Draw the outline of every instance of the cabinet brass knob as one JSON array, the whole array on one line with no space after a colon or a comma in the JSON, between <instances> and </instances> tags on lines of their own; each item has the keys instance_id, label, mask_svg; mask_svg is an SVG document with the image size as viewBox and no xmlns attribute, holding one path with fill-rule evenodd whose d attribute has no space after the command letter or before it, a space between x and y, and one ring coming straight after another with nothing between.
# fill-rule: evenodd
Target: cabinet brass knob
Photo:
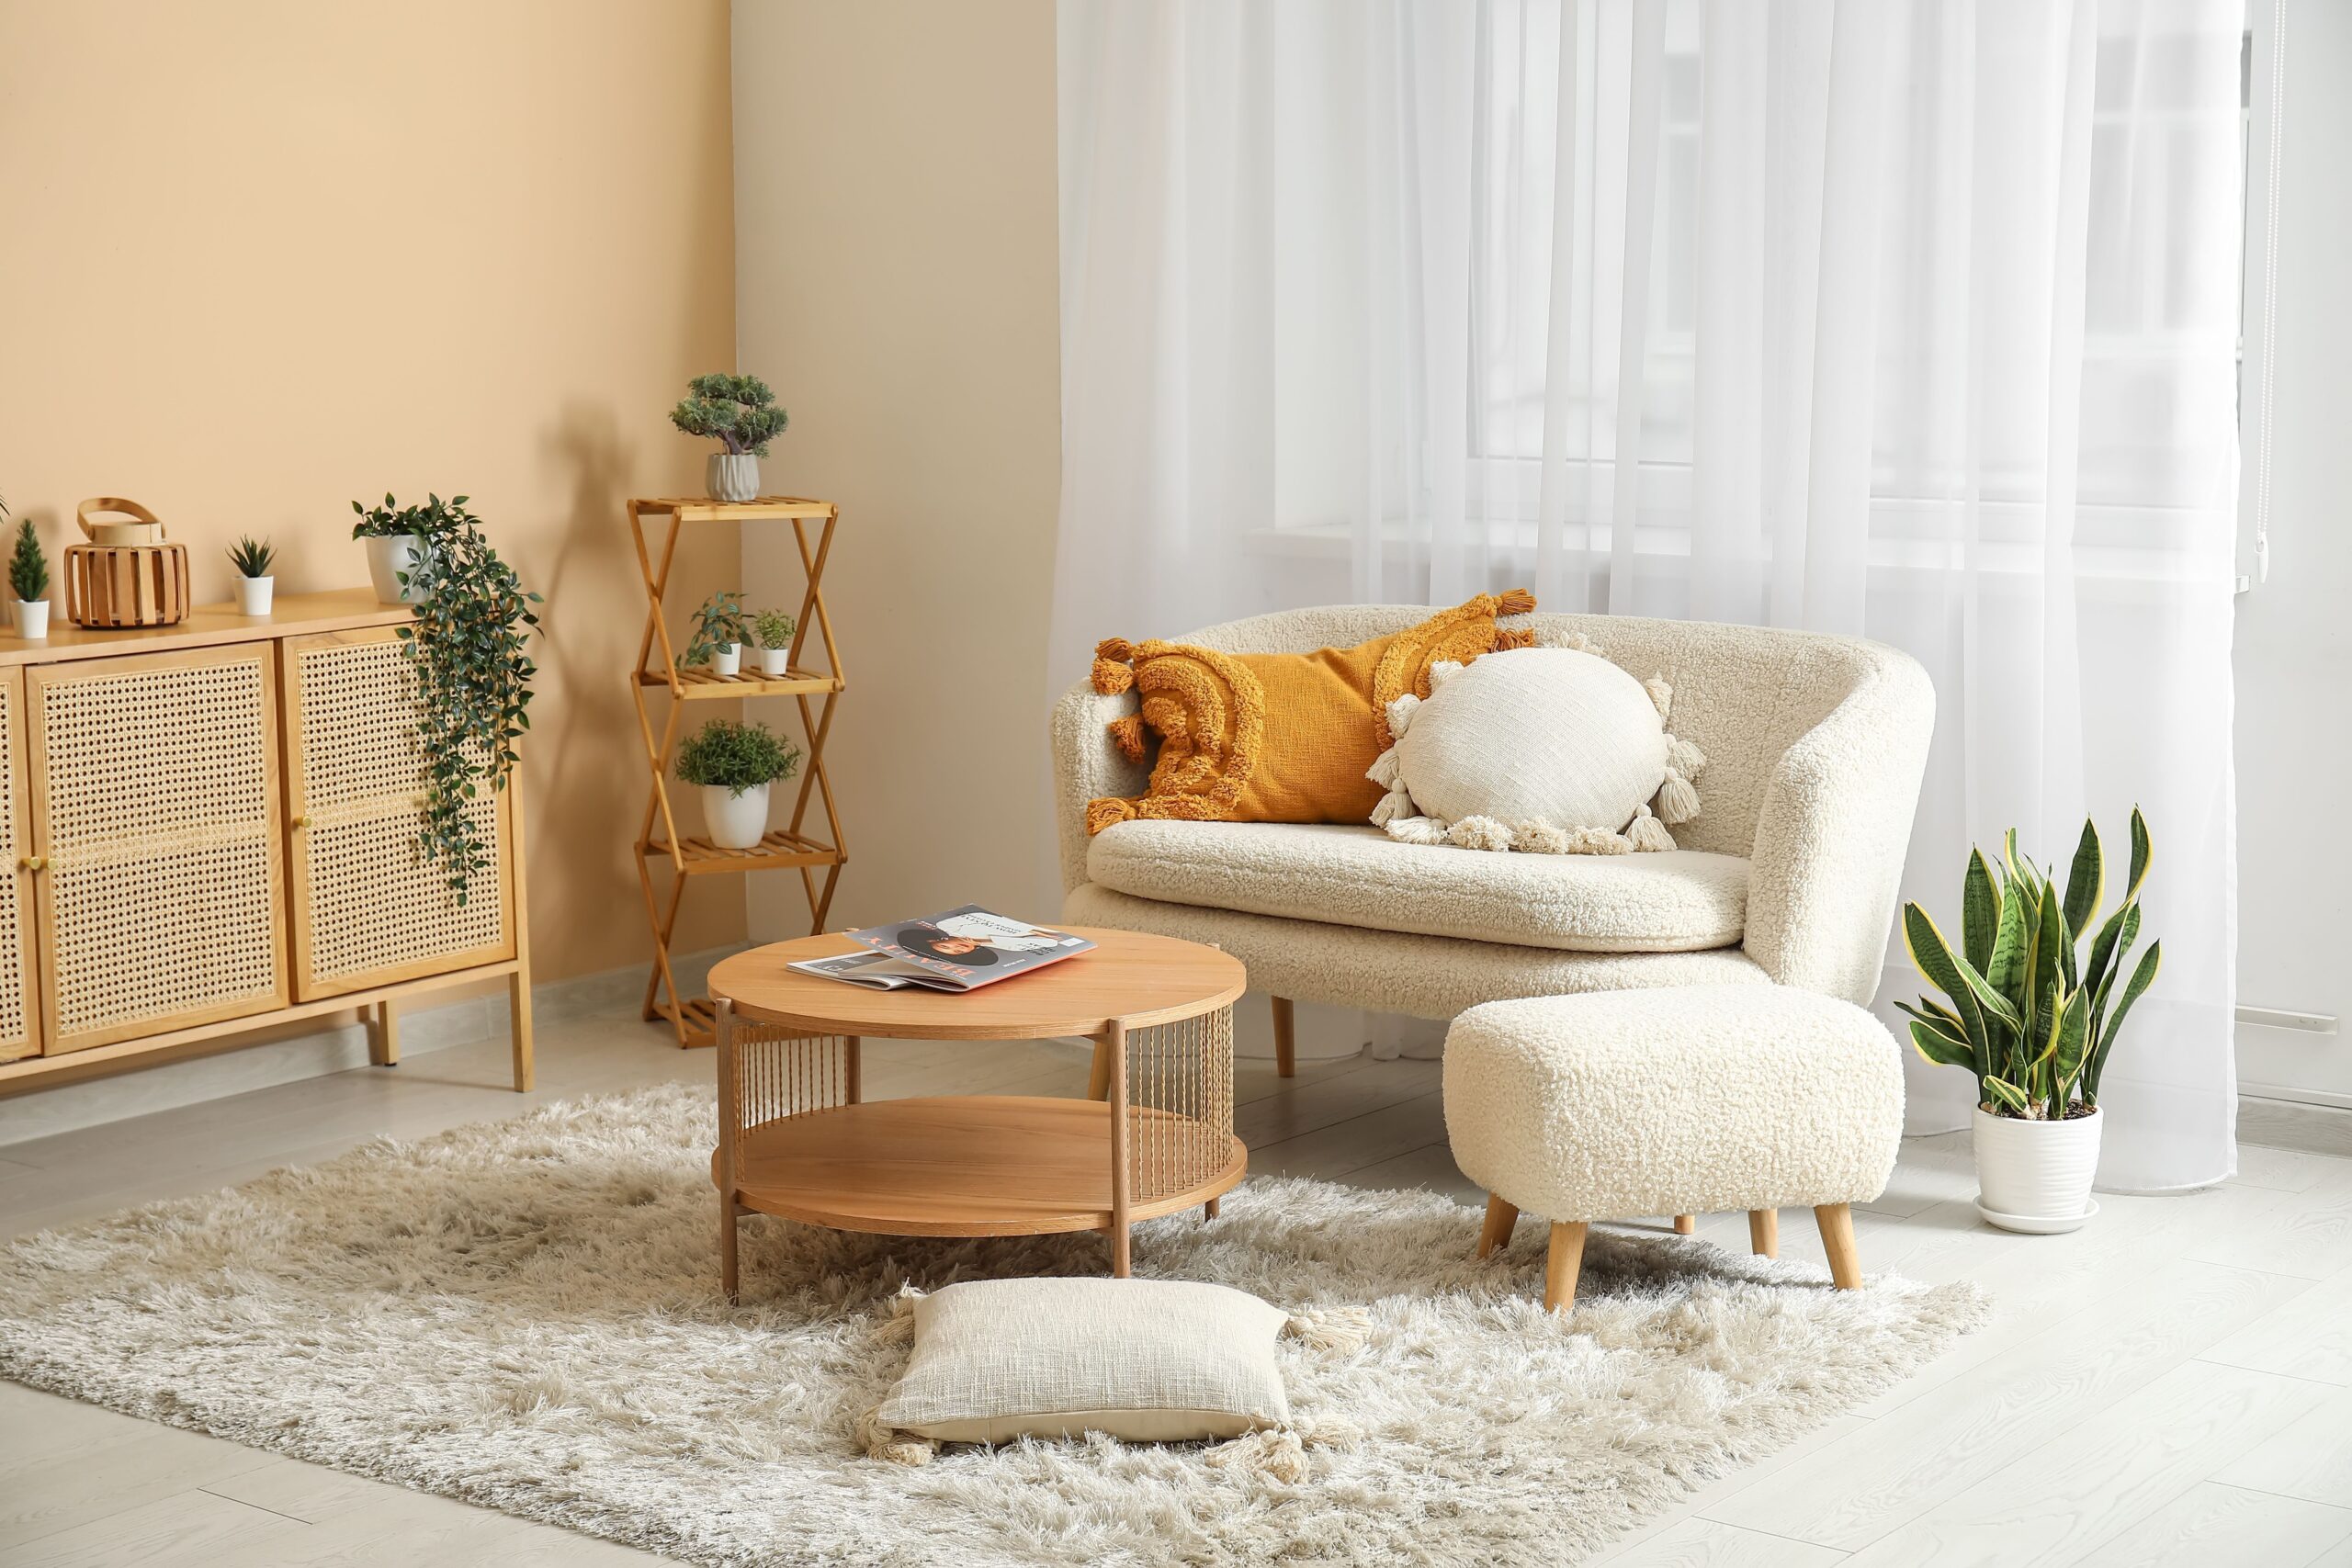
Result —
<instances>
[{"instance_id":1,"label":"cabinet brass knob","mask_svg":"<svg viewBox=\"0 0 2352 1568\"><path fill-rule=\"evenodd\" d=\"M290 818L288 823L289 828L296 829L305 829L311 825L311 818L306 815L297 815Z\"/></svg>"},{"instance_id":2,"label":"cabinet brass knob","mask_svg":"<svg viewBox=\"0 0 2352 1568\"><path fill-rule=\"evenodd\" d=\"M20 858L20 868L26 871L37 873L45 869L47 864L46 857L39 856L28 856Z\"/></svg>"}]
</instances>

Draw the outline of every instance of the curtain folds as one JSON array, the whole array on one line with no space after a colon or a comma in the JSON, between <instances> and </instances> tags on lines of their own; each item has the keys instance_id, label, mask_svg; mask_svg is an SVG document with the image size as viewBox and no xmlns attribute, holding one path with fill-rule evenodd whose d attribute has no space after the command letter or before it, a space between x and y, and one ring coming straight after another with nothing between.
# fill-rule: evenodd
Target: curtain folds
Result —
<instances>
[{"instance_id":1,"label":"curtain folds","mask_svg":"<svg viewBox=\"0 0 2352 1568\"><path fill-rule=\"evenodd\" d=\"M1346 600L1439 603L1523 582L1549 607L1782 625L1884 639L1920 658L1939 691L1939 724L1904 890L1952 914L1967 847L2014 827L2039 859L2065 856L2087 812L2114 842L2137 801L2158 842L2146 913L2166 961L2108 1072L2104 1185L2145 1190L2207 1184L2233 1169L2233 877L2230 662L2234 520L2241 6L2199 0L1061 0L1064 463L1053 673L1064 684L1102 635L1164 635L1258 610ZM1968 1092L1956 1073L1914 1072L1915 1126L1961 1124ZM1885 994L1920 987L1895 944Z\"/></svg>"}]
</instances>

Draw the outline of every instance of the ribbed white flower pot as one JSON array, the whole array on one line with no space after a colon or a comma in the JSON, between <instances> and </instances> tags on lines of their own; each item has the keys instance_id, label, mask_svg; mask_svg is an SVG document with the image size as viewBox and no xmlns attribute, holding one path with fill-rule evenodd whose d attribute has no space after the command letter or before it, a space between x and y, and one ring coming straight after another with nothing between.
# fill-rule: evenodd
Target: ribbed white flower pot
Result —
<instances>
[{"instance_id":1,"label":"ribbed white flower pot","mask_svg":"<svg viewBox=\"0 0 2352 1568\"><path fill-rule=\"evenodd\" d=\"M274 595L274 576L241 577L236 579L240 613L247 616L265 616L271 613Z\"/></svg>"},{"instance_id":2,"label":"ribbed white flower pot","mask_svg":"<svg viewBox=\"0 0 2352 1568\"><path fill-rule=\"evenodd\" d=\"M381 604L419 604L423 596L415 588L402 586L398 574L413 570L421 542L418 535L368 536L365 540L371 580Z\"/></svg>"},{"instance_id":3,"label":"ribbed white flower pot","mask_svg":"<svg viewBox=\"0 0 2352 1568\"><path fill-rule=\"evenodd\" d=\"M739 673L741 655L741 644L721 644L712 657L710 666L714 674L731 677Z\"/></svg>"},{"instance_id":4,"label":"ribbed white flower pot","mask_svg":"<svg viewBox=\"0 0 2352 1568\"><path fill-rule=\"evenodd\" d=\"M707 463L707 492L710 499L725 502L749 502L760 495L759 458L750 454L721 453L710 454Z\"/></svg>"},{"instance_id":5,"label":"ribbed white flower pot","mask_svg":"<svg viewBox=\"0 0 2352 1568\"><path fill-rule=\"evenodd\" d=\"M713 844L724 849L743 850L757 847L766 831L770 786L764 784L746 789L739 795L724 786L707 785L702 787L707 830Z\"/></svg>"},{"instance_id":6,"label":"ribbed white flower pot","mask_svg":"<svg viewBox=\"0 0 2352 1568\"><path fill-rule=\"evenodd\" d=\"M46 639L51 604L46 599L34 601L13 600L14 618L19 637L28 639Z\"/></svg>"},{"instance_id":7,"label":"ribbed white flower pot","mask_svg":"<svg viewBox=\"0 0 2352 1568\"><path fill-rule=\"evenodd\" d=\"M788 666L789 648L771 649L763 647L759 651L759 664L761 675L771 678L783 678L788 675Z\"/></svg>"},{"instance_id":8,"label":"ribbed white flower pot","mask_svg":"<svg viewBox=\"0 0 2352 1568\"><path fill-rule=\"evenodd\" d=\"M1973 1145L1980 1183L1980 1209L1990 1222L2004 1228L2043 1234L2079 1225L2088 1215L2104 1120L2103 1112L2056 1122L1995 1116L1980 1109L1973 1113Z\"/></svg>"}]
</instances>

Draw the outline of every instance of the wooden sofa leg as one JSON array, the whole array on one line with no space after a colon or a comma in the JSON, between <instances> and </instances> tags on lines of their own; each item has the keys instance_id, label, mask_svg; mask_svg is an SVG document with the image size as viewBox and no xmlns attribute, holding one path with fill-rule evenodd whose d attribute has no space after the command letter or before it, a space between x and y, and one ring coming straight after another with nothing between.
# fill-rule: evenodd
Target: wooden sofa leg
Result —
<instances>
[{"instance_id":1,"label":"wooden sofa leg","mask_svg":"<svg viewBox=\"0 0 2352 1568\"><path fill-rule=\"evenodd\" d=\"M1286 1078L1295 1077L1295 1057L1293 1002L1288 998L1272 998L1272 1008L1278 1076Z\"/></svg>"},{"instance_id":2,"label":"wooden sofa leg","mask_svg":"<svg viewBox=\"0 0 2352 1568\"><path fill-rule=\"evenodd\" d=\"M1547 1310L1564 1313L1573 1308L1587 1230L1586 1222L1555 1222L1551 1224L1546 1264L1544 1304Z\"/></svg>"},{"instance_id":3,"label":"wooden sofa leg","mask_svg":"<svg viewBox=\"0 0 2352 1568\"><path fill-rule=\"evenodd\" d=\"M1674 1217L1673 1229L1678 1235L1690 1235L1695 1234L1695 1216L1691 1214L1679 1214Z\"/></svg>"},{"instance_id":4,"label":"wooden sofa leg","mask_svg":"<svg viewBox=\"0 0 2352 1568\"><path fill-rule=\"evenodd\" d=\"M1779 1244L1778 1209L1759 1209L1748 1212L1752 1251L1755 1255L1777 1259Z\"/></svg>"},{"instance_id":5,"label":"wooden sofa leg","mask_svg":"<svg viewBox=\"0 0 2352 1568\"><path fill-rule=\"evenodd\" d=\"M1815 1212L1835 1285L1839 1290L1860 1289L1862 1279L1849 1205L1840 1203L1815 1207Z\"/></svg>"},{"instance_id":6,"label":"wooden sofa leg","mask_svg":"<svg viewBox=\"0 0 2352 1568\"><path fill-rule=\"evenodd\" d=\"M1508 1247L1519 1215L1517 1207L1495 1193L1490 1195L1476 1256L1482 1259L1491 1255L1497 1248Z\"/></svg>"}]
</instances>

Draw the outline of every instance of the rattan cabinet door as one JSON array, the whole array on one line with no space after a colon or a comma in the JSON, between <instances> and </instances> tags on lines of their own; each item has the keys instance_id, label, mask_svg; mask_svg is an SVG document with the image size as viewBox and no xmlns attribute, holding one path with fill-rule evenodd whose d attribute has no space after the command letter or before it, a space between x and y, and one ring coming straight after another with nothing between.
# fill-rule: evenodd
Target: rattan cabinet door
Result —
<instances>
[{"instance_id":1,"label":"rattan cabinet door","mask_svg":"<svg viewBox=\"0 0 2352 1568\"><path fill-rule=\"evenodd\" d=\"M34 988L34 874L30 863L24 686L21 670L0 671L0 875L7 886L0 894L0 1061L30 1055L40 1049L39 1000Z\"/></svg>"},{"instance_id":2,"label":"rattan cabinet door","mask_svg":"<svg viewBox=\"0 0 2352 1568\"><path fill-rule=\"evenodd\" d=\"M27 676L40 985L48 1052L68 1052L273 1010L287 1004L276 674L273 646L258 642L166 655L96 659L31 668Z\"/></svg>"},{"instance_id":3,"label":"rattan cabinet door","mask_svg":"<svg viewBox=\"0 0 2352 1568\"><path fill-rule=\"evenodd\" d=\"M423 863L416 850L423 769L415 736L416 702L413 680L394 628L375 628L284 638L295 973L298 997L308 1000L514 957L507 793L485 794L469 807L475 828L493 846L490 868L473 877L462 906L448 887L445 870Z\"/></svg>"}]
</instances>

